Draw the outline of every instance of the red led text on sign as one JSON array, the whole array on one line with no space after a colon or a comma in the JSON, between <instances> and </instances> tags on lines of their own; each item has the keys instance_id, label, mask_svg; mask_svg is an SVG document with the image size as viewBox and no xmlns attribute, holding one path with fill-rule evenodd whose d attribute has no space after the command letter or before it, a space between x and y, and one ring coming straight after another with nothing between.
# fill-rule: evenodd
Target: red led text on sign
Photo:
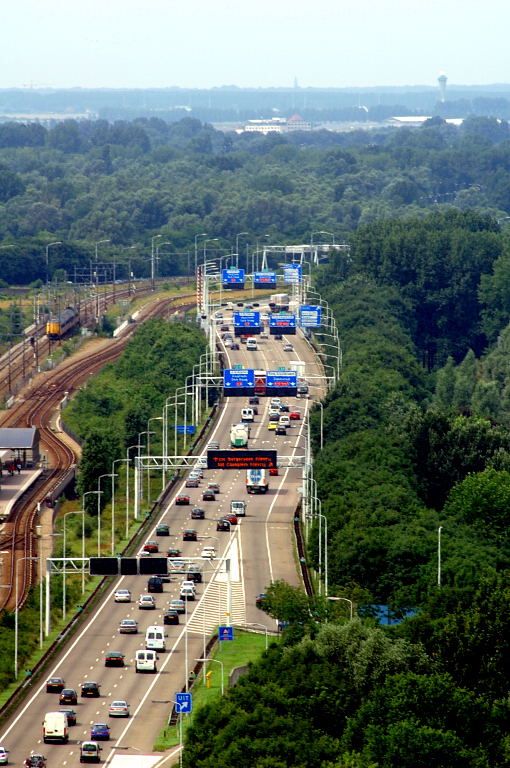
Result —
<instances>
[{"instance_id":1,"label":"red led text on sign","mask_svg":"<svg viewBox=\"0 0 510 768\"><path fill-rule=\"evenodd\" d=\"M239 450L209 450L207 454L207 461L208 469L240 470L255 469L269 469L277 467L277 452L273 450L245 451Z\"/></svg>"}]
</instances>

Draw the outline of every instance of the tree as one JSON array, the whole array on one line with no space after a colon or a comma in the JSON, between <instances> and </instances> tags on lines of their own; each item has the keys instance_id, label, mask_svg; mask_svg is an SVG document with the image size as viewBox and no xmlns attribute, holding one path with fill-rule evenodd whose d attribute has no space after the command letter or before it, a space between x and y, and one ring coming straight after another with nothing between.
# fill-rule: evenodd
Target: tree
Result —
<instances>
[{"instance_id":1,"label":"tree","mask_svg":"<svg viewBox=\"0 0 510 768\"><path fill-rule=\"evenodd\" d=\"M121 450L119 436L111 429L106 430L91 430L88 435L83 446L78 475L77 488L80 495L90 490L97 490L98 479L100 475L110 473L113 461L121 456ZM97 499L87 495L85 501L88 514L95 514L97 510ZM106 500L104 493L100 502L103 506Z\"/></svg>"},{"instance_id":2,"label":"tree","mask_svg":"<svg viewBox=\"0 0 510 768\"><path fill-rule=\"evenodd\" d=\"M271 616L276 619L292 624L299 623L303 624L308 622L310 617L310 602L305 592L300 588L294 587L282 580L278 580L271 583L266 592L266 597L264 600L264 610Z\"/></svg>"}]
</instances>

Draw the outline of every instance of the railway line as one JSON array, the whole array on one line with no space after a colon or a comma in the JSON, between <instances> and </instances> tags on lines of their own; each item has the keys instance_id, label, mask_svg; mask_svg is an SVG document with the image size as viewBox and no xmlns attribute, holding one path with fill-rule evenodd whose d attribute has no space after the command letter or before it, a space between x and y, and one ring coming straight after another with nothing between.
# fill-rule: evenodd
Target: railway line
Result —
<instances>
[{"instance_id":1,"label":"railway line","mask_svg":"<svg viewBox=\"0 0 510 768\"><path fill-rule=\"evenodd\" d=\"M119 356L136 328L137 324L129 324L120 338L106 342L104 347L86 356L68 360L52 371L41 375L25 394L0 420L0 426L38 427L41 443L47 458L47 468L40 479L27 491L15 506L0 536L0 548L3 553L3 583L11 585L0 589L0 609L14 610L16 602L15 584L18 584L18 606L23 605L36 576L34 553L35 545L35 525L38 515L37 504L47 497L54 498L56 491L73 471L79 457L66 441L53 431L51 423L53 414L66 394L70 393L85 381ZM192 307L188 297L159 299L141 312L140 319L144 321L156 316L163 316L175 307L184 310Z\"/></svg>"}]
</instances>

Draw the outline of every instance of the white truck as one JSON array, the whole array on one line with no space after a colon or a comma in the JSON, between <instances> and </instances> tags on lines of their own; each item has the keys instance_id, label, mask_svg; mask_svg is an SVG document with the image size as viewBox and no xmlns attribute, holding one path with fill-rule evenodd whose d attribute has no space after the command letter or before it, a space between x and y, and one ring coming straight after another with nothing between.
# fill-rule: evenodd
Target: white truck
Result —
<instances>
[{"instance_id":1,"label":"white truck","mask_svg":"<svg viewBox=\"0 0 510 768\"><path fill-rule=\"evenodd\" d=\"M246 471L246 486L248 494L264 494L267 492L269 484L266 470L258 469L251 469Z\"/></svg>"},{"instance_id":2,"label":"white truck","mask_svg":"<svg viewBox=\"0 0 510 768\"><path fill-rule=\"evenodd\" d=\"M282 310L285 311L289 309L290 302L290 298L288 294L282 294L275 294L270 296L269 306L271 310L277 312Z\"/></svg>"},{"instance_id":3,"label":"white truck","mask_svg":"<svg viewBox=\"0 0 510 768\"><path fill-rule=\"evenodd\" d=\"M248 443L249 434L250 434L248 425L243 423L238 424L233 424L230 431L230 437L231 447L236 448L245 448Z\"/></svg>"},{"instance_id":4,"label":"white truck","mask_svg":"<svg viewBox=\"0 0 510 768\"><path fill-rule=\"evenodd\" d=\"M252 408L248 407L247 408L243 408L241 411L241 421L245 423L253 423L254 421L254 412Z\"/></svg>"}]
</instances>

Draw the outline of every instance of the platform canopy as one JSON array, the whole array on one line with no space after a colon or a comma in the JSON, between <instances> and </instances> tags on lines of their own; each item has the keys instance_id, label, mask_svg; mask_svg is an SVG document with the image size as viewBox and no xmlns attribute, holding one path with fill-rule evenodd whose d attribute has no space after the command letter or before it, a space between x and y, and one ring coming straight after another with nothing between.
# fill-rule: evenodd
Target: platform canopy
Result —
<instances>
[{"instance_id":1,"label":"platform canopy","mask_svg":"<svg viewBox=\"0 0 510 768\"><path fill-rule=\"evenodd\" d=\"M0 428L0 450L33 450L38 448L38 430L33 426L28 428Z\"/></svg>"}]
</instances>

